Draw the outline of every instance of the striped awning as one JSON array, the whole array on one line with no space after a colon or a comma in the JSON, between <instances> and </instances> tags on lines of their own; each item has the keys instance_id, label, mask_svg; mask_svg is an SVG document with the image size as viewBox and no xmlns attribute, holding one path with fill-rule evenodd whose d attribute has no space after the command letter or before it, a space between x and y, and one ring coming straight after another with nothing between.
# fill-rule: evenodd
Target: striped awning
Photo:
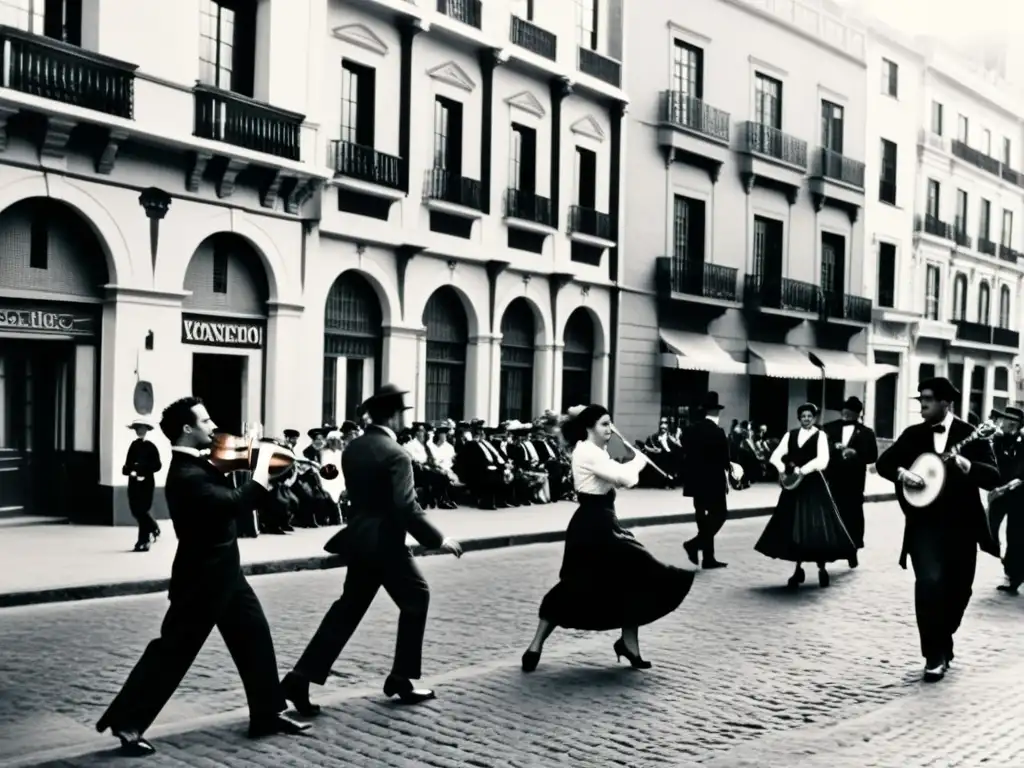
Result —
<instances>
[{"instance_id":1,"label":"striped awning","mask_svg":"<svg viewBox=\"0 0 1024 768\"><path fill-rule=\"evenodd\" d=\"M890 372L897 372L898 368L890 365L878 364L869 365L858 358L851 352L835 350L811 349L809 352L811 359L823 368L825 378L835 380L842 380L856 382L863 382L874 381Z\"/></svg>"},{"instance_id":2,"label":"striped awning","mask_svg":"<svg viewBox=\"0 0 1024 768\"><path fill-rule=\"evenodd\" d=\"M774 378L793 379L822 379L822 369L812 361L805 353L794 347L768 343L751 341L747 343L750 356L748 371L751 375L760 375Z\"/></svg>"},{"instance_id":3,"label":"striped awning","mask_svg":"<svg viewBox=\"0 0 1024 768\"><path fill-rule=\"evenodd\" d=\"M747 371L747 365L734 359L716 343L713 337L692 332L667 329L659 330L661 342L669 351L662 354L662 367L683 370L692 370L723 374L744 375Z\"/></svg>"}]
</instances>

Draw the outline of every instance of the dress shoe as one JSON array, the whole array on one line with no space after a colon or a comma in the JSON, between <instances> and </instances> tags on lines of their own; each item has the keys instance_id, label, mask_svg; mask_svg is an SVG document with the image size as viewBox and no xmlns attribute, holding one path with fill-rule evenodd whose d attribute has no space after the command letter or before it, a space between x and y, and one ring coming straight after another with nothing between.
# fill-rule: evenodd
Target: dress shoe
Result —
<instances>
[{"instance_id":1,"label":"dress shoe","mask_svg":"<svg viewBox=\"0 0 1024 768\"><path fill-rule=\"evenodd\" d=\"M705 558L702 565L702 569L714 569L723 568L727 567L727 563L713 559Z\"/></svg>"},{"instance_id":2,"label":"dress shoe","mask_svg":"<svg viewBox=\"0 0 1024 768\"><path fill-rule=\"evenodd\" d=\"M136 552L146 552L150 551L150 541L141 541L136 543L134 550Z\"/></svg>"},{"instance_id":3,"label":"dress shoe","mask_svg":"<svg viewBox=\"0 0 1024 768\"><path fill-rule=\"evenodd\" d=\"M683 542L683 547L688 557L692 564L697 565L699 561L698 556L699 551L696 542L692 541Z\"/></svg>"},{"instance_id":4,"label":"dress shoe","mask_svg":"<svg viewBox=\"0 0 1024 768\"><path fill-rule=\"evenodd\" d=\"M859 565L859 560L857 554L855 554L850 558L848 560L848 564L851 569L856 569Z\"/></svg>"},{"instance_id":5,"label":"dress shoe","mask_svg":"<svg viewBox=\"0 0 1024 768\"><path fill-rule=\"evenodd\" d=\"M310 724L297 721L282 713L250 720L248 735L250 739L256 739L277 734L292 735L297 735L310 729Z\"/></svg>"},{"instance_id":6,"label":"dress shoe","mask_svg":"<svg viewBox=\"0 0 1024 768\"><path fill-rule=\"evenodd\" d=\"M926 663L923 675L923 682L932 683L940 681L944 678L947 668L946 659L929 659Z\"/></svg>"},{"instance_id":7,"label":"dress shoe","mask_svg":"<svg viewBox=\"0 0 1024 768\"><path fill-rule=\"evenodd\" d=\"M410 705L416 704L437 698L433 690L427 689L415 689L411 681L390 674L385 681L383 688L384 694L389 698L397 695L402 703Z\"/></svg>"},{"instance_id":8,"label":"dress shoe","mask_svg":"<svg viewBox=\"0 0 1024 768\"><path fill-rule=\"evenodd\" d=\"M281 682L282 693L285 699L292 704L299 715L305 717L314 717L320 713L321 706L311 703L309 696L309 683L293 673L288 673Z\"/></svg>"},{"instance_id":9,"label":"dress shoe","mask_svg":"<svg viewBox=\"0 0 1024 768\"><path fill-rule=\"evenodd\" d=\"M120 740L120 744L119 755L127 757L144 757L154 754L156 751L152 744L138 733L131 731L124 732L113 730L113 735Z\"/></svg>"},{"instance_id":10,"label":"dress shoe","mask_svg":"<svg viewBox=\"0 0 1024 768\"><path fill-rule=\"evenodd\" d=\"M1019 594L1019 585L1011 582L1004 584L998 586L997 589L1010 595L1014 595L1015 596Z\"/></svg>"},{"instance_id":11,"label":"dress shoe","mask_svg":"<svg viewBox=\"0 0 1024 768\"><path fill-rule=\"evenodd\" d=\"M523 673L528 673L533 672L537 667L541 657L541 653L537 651L527 650L523 655L521 660Z\"/></svg>"}]
</instances>

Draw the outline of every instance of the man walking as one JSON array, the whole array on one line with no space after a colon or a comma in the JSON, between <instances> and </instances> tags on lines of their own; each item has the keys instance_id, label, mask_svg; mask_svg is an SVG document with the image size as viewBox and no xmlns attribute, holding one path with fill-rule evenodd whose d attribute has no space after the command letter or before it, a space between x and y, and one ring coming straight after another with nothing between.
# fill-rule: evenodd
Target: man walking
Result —
<instances>
[{"instance_id":1,"label":"man walking","mask_svg":"<svg viewBox=\"0 0 1024 768\"><path fill-rule=\"evenodd\" d=\"M953 636L959 627L971 597L978 549L998 557L1000 552L992 537L978 490L995 488L1000 479L992 446L988 440L978 438L966 443L976 432L969 424L955 417L950 408L960 394L947 378L933 378L921 382L918 387L923 424L909 426L891 447L877 459L876 468L880 476L895 483L898 500L905 515L905 529L900 564L905 569L908 554L915 574L915 606L922 653L925 658L924 681L929 682L941 681L954 657ZM919 456L931 453L940 455L962 443L960 451L945 461L945 481L936 499L926 507L915 507L907 502L905 489L926 488L925 479L909 470Z\"/></svg>"},{"instance_id":2,"label":"man walking","mask_svg":"<svg viewBox=\"0 0 1024 768\"><path fill-rule=\"evenodd\" d=\"M718 423L721 409L718 392L707 393L697 408L698 419L683 432L683 482L684 496L693 498L698 535L684 543L683 547L692 563L697 565L699 553L703 553L702 565L704 569L724 568L727 564L716 559L715 554L714 538L723 526L728 514L726 499L728 488L727 474L731 469L729 440Z\"/></svg>"},{"instance_id":3,"label":"man walking","mask_svg":"<svg viewBox=\"0 0 1024 768\"><path fill-rule=\"evenodd\" d=\"M138 536L134 551L139 552L149 551L151 542L155 541L160 535L160 529L151 512L155 483L154 477L162 468L159 452L156 446L146 438L153 425L145 418L137 418L128 426L136 433L136 439L130 444L122 471L123 475L128 477L127 493L129 508L138 525Z\"/></svg>"},{"instance_id":4,"label":"man walking","mask_svg":"<svg viewBox=\"0 0 1024 768\"><path fill-rule=\"evenodd\" d=\"M349 525L325 545L326 550L347 557L347 572L342 596L334 602L293 670L282 681L285 696L304 717L317 714L320 708L309 700L309 683L324 685L332 666L361 621L380 588L384 588L400 610L393 667L382 688L386 696L398 696L403 703L413 704L434 698L433 690L414 688L412 681L421 678L422 647L429 603L429 588L405 542L408 533L424 546L461 556L460 543L443 536L430 522L416 500L411 457L397 441L396 434L402 427L405 391L389 383L361 406L370 419L364 434L351 442L342 454L342 467L351 507Z\"/></svg>"},{"instance_id":5,"label":"man walking","mask_svg":"<svg viewBox=\"0 0 1024 768\"><path fill-rule=\"evenodd\" d=\"M1002 591L1015 596L1024 578L1024 519L1020 512L1024 498L1024 443L1021 428L1024 423L1024 410L1016 407L1006 407L1003 412L996 412L1002 434L993 441L1000 473L1000 486L989 494L989 506L990 530L998 547L999 541L999 530L1002 520L1006 518L1006 546L1003 561L1006 582L996 588Z\"/></svg>"},{"instance_id":6,"label":"man walking","mask_svg":"<svg viewBox=\"0 0 1024 768\"><path fill-rule=\"evenodd\" d=\"M188 396L171 404L163 412L160 428L173 445L165 492L170 516L179 542L171 573L168 608L158 638L151 641L116 698L96 725L101 734L108 728L121 742L122 755L143 757L156 751L143 736L182 680L215 626L220 632L243 681L250 712L249 736L253 738L279 733L296 734L310 727L280 714L287 708L280 686L273 642L261 604L242 573L237 542L236 519L257 507L267 494L271 456L277 452L264 445L250 480L236 489L199 451L210 446L216 426L200 399Z\"/></svg>"},{"instance_id":7,"label":"man walking","mask_svg":"<svg viewBox=\"0 0 1024 768\"><path fill-rule=\"evenodd\" d=\"M823 428L829 443L831 456L826 473L826 478L844 526L859 551L864 545L864 496L867 468L877 460L878 456L876 436L874 431L860 422L863 404L857 397L850 397L843 403L840 420L828 423ZM856 553L849 560L849 567L856 568L859 563Z\"/></svg>"}]
</instances>

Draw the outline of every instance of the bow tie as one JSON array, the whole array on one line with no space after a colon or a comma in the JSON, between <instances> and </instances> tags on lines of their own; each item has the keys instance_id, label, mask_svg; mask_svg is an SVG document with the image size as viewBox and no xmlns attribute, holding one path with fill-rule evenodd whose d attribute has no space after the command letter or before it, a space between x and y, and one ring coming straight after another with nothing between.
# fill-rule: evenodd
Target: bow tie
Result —
<instances>
[{"instance_id":1,"label":"bow tie","mask_svg":"<svg viewBox=\"0 0 1024 768\"><path fill-rule=\"evenodd\" d=\"M934 433L941 434L946 432L946 426L943 424L932 425L931 429Z\"/></svg>"}]
</instances>

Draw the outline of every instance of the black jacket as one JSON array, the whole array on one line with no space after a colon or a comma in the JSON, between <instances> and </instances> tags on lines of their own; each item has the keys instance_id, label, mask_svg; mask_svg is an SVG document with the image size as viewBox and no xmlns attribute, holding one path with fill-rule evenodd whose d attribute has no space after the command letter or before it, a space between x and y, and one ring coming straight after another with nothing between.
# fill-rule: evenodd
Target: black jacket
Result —
<instances>
[{"instance_id":1,"label":"black jacket","mask_svg":"<svg viewBox=\"0 0 1024 768\"><path fill-rule=\"evenodd\" d=\"M843 427L847 425L841 419L825 424L823 429L829 442L830 457L826 477L834 496L841 494L845 496L852 496L863 504L867 467L877 461L878 455L876 435L872 429L858 422L853 424L853 433L847 447L853 450L856 455L848 459L843 458L841 450L836 446L842 442Z\"/></svg>"},{"instance_id":2,"label":"black jacket","mask_svg":"<svg viewBox=\"0 0 1024 768\"><path fill-rule=\"evenodd\" d=\"M684 495L688 497L713 499L724 497L728 491L728 482L726 474L730 469L730 446L729 441L721 427L707 418L703 418L687 427L683 434L683 481Z\"/></svg>"}]
</instances>

